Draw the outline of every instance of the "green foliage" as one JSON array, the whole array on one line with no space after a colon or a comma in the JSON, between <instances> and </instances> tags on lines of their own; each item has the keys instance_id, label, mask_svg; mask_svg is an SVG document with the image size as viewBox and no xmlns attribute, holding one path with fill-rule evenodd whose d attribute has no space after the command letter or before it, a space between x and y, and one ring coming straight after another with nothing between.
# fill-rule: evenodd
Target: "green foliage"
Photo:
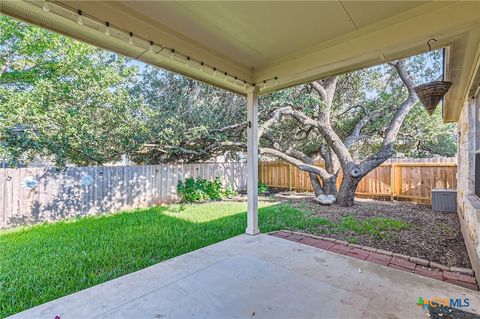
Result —
<instances>
[{"instance_id":1,"label":"green foliage","mask_svg":"<svg viewBox=\"0 0 480 319\"><path fill-rule=\"evenodd\" d=\"M217 177L213 180L207 180L199 177L196 179L191 177L186 179L183 181L179 181L177 185L177 192L181 197L183 202L195 202L213 200L220 200L227 197L231 197L236 195L236 193L231 186L223 187L220 177Z\"/></svg>"},{"instance_id":2,"label":"green foliage","mask_svg":"<svg viewBox=\"0 0 480 319\"><path fill-rule=\"evenodd\" d=\"M184 202L194 202L207 200L209 198L203 190L203 180L201 179L196 180L193 178L187 178L184 182L180 180L177 185L177 191L180 196Z\"/></svg>"},{"instance_id":3,"label":"green foliage","mask_svg":"<svg viewBox=\"0 0 480 319\"><path fill-rule=\"evenodd\" d=\"M399 139L400 143L397 144L396 149L397 153L409 157L430 157L434 156L455 157L457 149L457 144L456 123L442 123L442 109L440 104L432 115L427 115L425 110L422 105L417 105L408 115L404 123L404 129L402 135Z\"/></svg>"},{"instance_id":4,"label":"green foliage","mask_svg":"<svg viewBox=\"0 0 480 319\"><path fill-rule=\"evenodd\" d=\"M227 159L237 159L234 150L226 149L219 144L230 139L239 142L246 140L242 131L211 131L211 129L219 128L242 122L246 119L246 113L245 98L197 81L152 67L147 66L142 73L139 82L134 86L133 93L149 107L151 114L148 120L149 130L149 144L156 145L133 157L136 162L143 164L154 164L164 162L194 162L199 160L210 159L218 155L223 155L227 152ZM189 152L183 152L186 148Z\"/></svg>"},{"instance_id":5,"label":"green foliage","mask_svg":"<svg viewBox=\"0 0 480 319\"><path fill-rule=\"evenodd\" d=\"M0 16L0 106L0 138L3 142L0 151L0 156L9 160L13 165L22 160L28 161L38 156L53 159L58 166L63 166L67 163L82 165L96 165L119 159L122 155L134 152L145 142L146 125L144 118L148 116L148 111L140 100L130 95L130 87L136 82L137 68L129 66L130 60L89 45L4 16Z\"/></svg>"},{"instance_id":6,"label":"green foliage","mask_svg":"<svg viewBox=\"0 0 480 319\"><path fill-rule=\"evenodd\" d=\"M189 162L200 160L207 160L215 156L227 154L227 158L235 158L236 151L245 150L240 147L234 148L228 142L246 142L245 130L241 127L228 130L219 130L225 127L242 123L246 117L243 99L207 85L147 67L142 75L141 80L135 88L135 92L151 107L155 117L162 120L153 120L150 139L152 144L156 146L134 158L141 163L152 163L176 161ZM385 130L399 105L406 98L406 91L395 70L387 65L382 65L345 74L339 77L331 116L333 129L343 140L350 134L358 121L370 113L382 111L382 115L369 123L362 131L361 138L351 149L353 157L357 160L361 160L378 150L382 142ZM395 156L429 157L434 156L449 156L456 151L455 125L443 123L439 109L436 116L428 117L420 104L411 113L403 125L395 146ZM268 139L261 138L260 145L270 147L272 138L283 147L291 147L313 157L318 157L319 151L326 143L317 130L308 128L288 116L269 128ZM324 103L309 85L301 85L261 96L259 101L260 123L268 119L271 112L280 107L290 106L301 111L312 118L317 118L319 109ZM438 62L442 60L439 50L428 54L410 58L407 64L417 83L427 82L439 76ZM222 142L228 146L222 147Z\"/></svg>"},{"instance_id":7,"label":"green foliage","mask_svg":"<svg viewBox=\"0 0 480 319\"><path fill-rule=\"evenodd\" d=\"M205 186L205 192L210 199L213 200L218 200L222 198L223 196L224 191L223 190L223 186L219 178L217 178L212 181L207 181L206 185Z\"/></svg>"},{"instance_id":8,"label":"green foliage","mask_svg":"<svg viewBox=\"0 0 480 319\"><path fill-rule=\"evenodd\" d=\"M264 194L269 192L269 188L267 184L263 183L259 183L258 186L258 193L260 194Z\"/></svg>"},{"instance_id":9,"label":"green foliage","mask_svg":"<svg viewBox=\"0 0 480 319\"><path fill-rule=\"evenodd\" d=\"M169 162L192 162L225 155L227 160L238 158L237 152L245 149L246 136L244 123L246 118L245 98L173 73L146 66L141 73L130 60L91 46L5 16L0 16L0 139L0 156L14 163L39 156L54 160L59 167L69 163L81 165L97 165L117 160L125 153L139 164L155 164ZM339 77L331 115L332 127L342 140L351 133L355 124L367 114L381 110L383 115L370 122L362 131L361 138L351 149L352 156L357 160L370 156L381 144L386 127L407 92L392 68L386 64L345 74ZM428 116L421 106L417 105L404 122L395 146L396 156L428 157L437 155L450 156L456 152L456 136L455 125L442 123L440 107L432 117ZM283 147L291 147L315 158L326 143L317 130L306 127L290 117L286 117L268 129L269 139L261 138L261 146L269 146L273 139ZM271 112L279 107L290 106L315 119L325 103L309 85L301 85L262 96L259 101L260 123L268 119ZM439 76L441 57L440 50L410 58L406 64L418 84L430 81ZM220 129L232 125L233 129Z\"/></svg>"},{"instance_id":10,"label":"green foliage","mask_svg":"<svg viewBox=\"0 0 480 319\"><path fill-rule=\"evenodd\" d=\"M229 198L234 197L238 195L238 192L235 191L231 185L227 185L225 188L224 193L225 197Z\"/></svg>"},{"instance_id":11,"label":"green foliage","mask_svg":"<svg viewBox=\"0 0 480 319\"><path fill-rule=\"evenodd\" d=\"M380 65L339 76L330 118L335 132L343 140L351 134L356 124L368 114L380 112L380 116L371 121L362 129L359 140L349 149L355 160L362 160L370 156L380 148L386 129L399 106L407 96L406 90L394 68L387 65ZM402 126L394 147L394 156L407 157L455 156L456 151L456 125L443 123L440 105L431 117L419 102L408 115ZM326 144L324 139L317 130L306 128L296 120L286 117L271 127L268 132L269 138L260 140L262 146L271 147L273 140L285 149L292 148L314 158L319 156L320 151ZM259 109L266 113L283 106L290 106L316 119L323 102L309 85L301 85L262 96L259 101ZM414 78L417 85L437 79L440 75L442 58L441 51L435 51L430 53L408 58L406 62L408 70Z\"/></svg>"}]
</instances>

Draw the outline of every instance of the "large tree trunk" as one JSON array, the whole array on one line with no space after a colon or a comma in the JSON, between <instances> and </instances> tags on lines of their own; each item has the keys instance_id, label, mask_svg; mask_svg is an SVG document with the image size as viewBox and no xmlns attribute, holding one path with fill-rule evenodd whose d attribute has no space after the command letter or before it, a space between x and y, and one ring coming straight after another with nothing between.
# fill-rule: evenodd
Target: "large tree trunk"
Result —
<instances>
[{"instance_id":1,"label":"large tree trunk","mask_svg":"<svg viewBox=\"0 0 480 319\"><path fill-rule=\"evenodd\" d=\"M324 194L324 190L317 175L313 173L309 173L311 184L315 194L315 197L317 197L320 195Z\"/></svg>"},{"instance_id":2,"label":"large tree trunk","mask_svg":"<svg viewBox=\"0 0 480 319\"><path fill-rule=\"evenodd\" d=\"M350 153L349 148L358 138L363 127L373 118L378 115L372 113L368 114L356 124L352 134L343 142L334 130L330 122L330 117L331 105L325 97L328 97L335 92L335 85L332 86L330 93L318 83L312 83L313 86L324 99L327 103L327 107L320 108L318 119L316 124L320 132L339 160L342 168L343 177L340 190L337 196L337 204L341 206L353 206L356 188L361 178L385 161L393 154L393 147L400 129L405 118L418 100L414 88L414 81L408 73L402 60L392 64L395 67L400 78L406 87L408 92L408 96L396 110L384 135L382 146L378 151L362 161L358 164L355 163Z\"/></svg>"},{"instance_id":3,"label":"large tree trunk","mask_svg":"<svg viewBox=\"0 0 480 319\"><path fill-rule=\"evenodd\" d=\"M316 197L320 195L330 195L337 196L337 187L336 183L337 179L337 174L334 174L334 176L327 178L323 179L317 175L313 173L309 173L310 180Z\"/></svg>"},{"instance_id":4,"label":"large tree trunk","mask_svg":"<svg viewBox=\"0 0 480 319\"><path fill-rule=\"evenodd\" d=\"M337 77L328 78L321 81L311 83L311 87L317 91L322 102L317 107L318 114L316 119L290 106L286 106L275 110L269 119L262 124L259 129L259 136L269 141L269 147L260 147L261 152L281 158L303 171L309 172L312 186L316 196L322 195L334 195L339 206L353 206L356 188L361 178L377 167L393 154L393 147L400 129L405 118L418 99L414 90L414 82L405 68L404 61L399 61L390 65L395 67L400 78L408 90L408 97L396 109L384 134L382 144L379 150L359 163L356 163L350 153L350 149L360 137L362 129L375 118L382 116L383 110L371 112L364 111L364 115L355 125L350 135L343 140L336 132L331 122L331 116L334 96L336 88ZM316 129L326 143L326 149L322 144L319 151L325 162L325 168L315 166L312 156L295 149L294 143L288 146L282 147L276 139L266 133L267 130L285 116L290 116L304 126ZM343 171L343 179L338 193L336 183L339 166Z\"/></svg>"},{"instance_id":5,"label":"large tree trunk","mask_svg":"<svg viewBox=\"0 0 480 319\"><path fill-rule=\"evenodd\" d=\"M337 173L336 173L331 177L327 178L323 180L323 185L324 191L326 195L332 195L337 196Z\"/></svg>"},{"instance_id":6,"label":"large tree trunk","mask_svg":"<svg viewBox=\"0 0 480 319\"><path fill-rule=\"evenodd\" d=\"M348 175L343 177L341 184L340 189L337 196L337 200L336 201L338 205L345 207L350 207L354 205L354 201L356 189L361 178L355 178Z\"/></svg>"}]
</instances>

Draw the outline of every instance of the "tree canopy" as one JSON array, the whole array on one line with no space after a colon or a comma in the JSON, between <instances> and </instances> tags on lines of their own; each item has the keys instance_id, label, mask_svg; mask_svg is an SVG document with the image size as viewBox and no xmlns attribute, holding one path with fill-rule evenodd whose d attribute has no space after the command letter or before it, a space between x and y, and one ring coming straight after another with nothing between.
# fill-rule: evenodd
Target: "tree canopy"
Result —
<instances>
[{"instance_id":1,"label":"tree canopy","mask_svg":"<svg viewBox=\"0 0 480 319\"><path fill-rule=\"evenodd\" d=\"M134 153L145 142L148 114L144 103L130 94L131 87L137 82L138 68L130 66L127 59L83 43L4 16L0 16L0 131L2 143L1 156L13 163L39 156L53 159L58 166L64 166L67 162L82 165L96 165L119 159L122 154Z\"/></svg>"},{"instance_id":2,"label":"tree canopy","mask_svg":"<svg viewBox=\"0 0 480 319\"><path fill-rule=\"evenodd\" d=\"M169 74L152 67L146 67L138 84L136 91L152 109L158 120L156 124L162 128L150 130L150 144L138 158L141 162L152 163L164 161L178 161L191 162L208 159L225 153L233 155L245 145L245 131L246 109L244 99L216 88L176 75ZM352 156L356 159L363 159L380 147L388 123L391 119L398 104L405 95L402 82L393 68L387 64L342 75L337 80L337 86L333 100L331 119L334 129L343 140L353 132L355 126L365 115L373 113L374 118L364 126L352 148ZM420 104L416 104L408 114L402 126L394 148L396 157L413 157L454 156L456 152L456 139L455 124L445 124L442 120L440 106L431 117L426 112ZM324 103L310 84L286 89L263 96L259 99L260 122L266 121L274 110L289 105L300 110L309 116L316 117L318 104ZM292 119L286 118L269 128L269 136L284 145L292 145L309 155L313 156L324 143L318 132ZM418 84L437 78L441 69L441 50L407 60L406 66ZM269 145L265 136L260 141L262 145Z\"/></svg>"},{"instance_id":3,"label":"tree canopy","mask_svg":"<svg viewBox=\"0 0 480 319\"><path fill-rule=\"evenodd\" d=\"M117 160L125 153L137 163L193 162L207 160L225 154L234 159L246 146L246 110L244 98L199 82L149 66L140 69L130 60L94 47L1 15L0 20L0 136L1 142L0 155L14 163L38 156L51 158L60 166L70 163L81 165L98 165ZM369 157L381 148L388 126L407 92L394 66L382 65L345 74L335 78L335 91L330 101L323 99L314 86L328 84L328 79L275 92L260 98L260 121L262 126L283 108L289 107L313 119L318 119L322 108L331 101L330 119L332 128L343 142L351 143L349 149L353 159L360 160ZM393 148L393 155L418 157L453 156L456 151L455 125L442 123L440 107L430 118L418 102L406 115ZM330 150L320 131L311 126L303 124L291 116L282 116L262 132L261 147L272 148L275 144L282 149L288 146L312 158L324 158ZM406 59L405 67L417 84L429 81L439 76L441 51Z\"/></svg>"}]
</instances>

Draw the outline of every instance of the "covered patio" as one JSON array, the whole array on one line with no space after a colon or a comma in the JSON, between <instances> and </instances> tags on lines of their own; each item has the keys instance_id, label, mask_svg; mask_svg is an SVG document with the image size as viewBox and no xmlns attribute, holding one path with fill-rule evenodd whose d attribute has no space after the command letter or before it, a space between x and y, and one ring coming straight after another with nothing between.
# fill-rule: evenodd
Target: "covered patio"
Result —
<instances>
[{"instance_id":1,"label":"covered patio","mask_svg":"<svg viewBox=\"0 0 480 319\"><path fill-rule=\"evenodd\" d=\"M58 317L62 319L95 318L399 318L427 318L427 311L416 304L419 298L469 298L468 312L480 313L480 297L477 292L421 276L348 257L272 236L261 234L256 236L242 235L172 259L94 287L59 299L13 316L12 319L50 319Z\"/></svg>"},{"instance_id":2,"label":"covered patio","mask_svg":"<svg viewBox=\"0 0 480 319\"><path fill-rule=\"evenodd\" d=\"M0 12L112 51L216 86L246 96L248 113L248 206L246 234L176 258L18 314L11 318L184 318L257 318L411 318L424 316L425 311L416 304L418 297L470 298L469 311L480 313L480 300L477 293L460 287L328 252L260 233L258 226L258 96L264 94L330 76L423 53L431 49L445 49L445 79L454 83L446 96L443 110L445 121L455 121L464 103L480 85L475 77L480 60L480 2L401 1L261 2L231 2L67 1L28 1L0 0Z\"/></svg>"}]
</instances>

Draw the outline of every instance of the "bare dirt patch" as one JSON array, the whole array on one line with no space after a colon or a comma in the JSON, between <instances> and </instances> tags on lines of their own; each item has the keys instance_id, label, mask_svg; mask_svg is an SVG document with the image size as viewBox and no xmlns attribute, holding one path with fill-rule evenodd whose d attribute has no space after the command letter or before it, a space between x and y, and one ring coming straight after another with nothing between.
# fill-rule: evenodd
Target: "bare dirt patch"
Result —
<instances>
[{"instance_id":1,"label":"bare dirt patch","mask_svg":"<svg viewBox=\"0 0 480 319\"><path fill-rule=\"evenodd\" d=\"M346 208L335 205L329 206L322 206L314 202L311 194L304 194L289 192L282 192L271 196L313 216L327 219L336 224L341 224L346 218L358 221L365 221L386 218L408 224L407 229L395 229L387 230L383 236L377 236L367 233L360 233L353 230L343 228L334 230L330 225L318 225L313 228L297 230L339 239L359 244L425 259L446 265L470 268L470 263L461 232L457 213L435 212L428 206L405 202L397 202L379 201L367 199L357 199L355 206Z\"/></svg>"}]
</instances>

